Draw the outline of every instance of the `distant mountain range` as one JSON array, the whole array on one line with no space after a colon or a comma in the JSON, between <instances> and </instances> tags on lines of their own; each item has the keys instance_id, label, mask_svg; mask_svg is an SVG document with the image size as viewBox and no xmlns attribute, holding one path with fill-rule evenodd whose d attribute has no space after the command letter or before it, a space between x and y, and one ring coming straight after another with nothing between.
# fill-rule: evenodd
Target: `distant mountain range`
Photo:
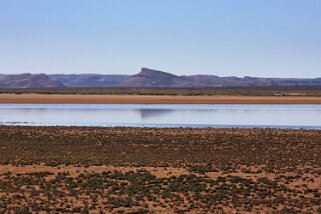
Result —
<instances>
[{"instance_id":1,"label":"distant mountain range","mask_svg":"<svg viewBox=\"0 0 321 214\"><path fill-rule=\"evenodd\" d=\"M116 87L120 84L125 82L129 80L131 77L130 75L111 75L89 74L73 74L69 75L65 74L56 74L52 75L48 75L52 80L57 81L63 84L64 86L69 87Z\"/></svg>"},{"instance_id":2,"label":"distant mountain range","mask_svg":"<svg viewBox=\"0 0 321 214\"><path fill-rule=\"evenodd\" d=\"M321 78L310 79L296 78L266 78L248 77L248 76L241 78L232 76L230 77L221 77L213 75L200 75L180 76L156 70L146 68L142 68L140 73L133 75L111 75L89 74L55 74L51 75L41 74L30 74L8 75L0 74L0 88L50 88L73 87L136 87L140 88L149 87L173 87L180 88L203 87L241 87L274 86L293 86L297 85L302 86L317 85L321 85Z\"/></svg>"},{"instance_id":3,"label":"distant mountain range","mask_svg":"<svg viewBox=\"0 0 321 214\"><path fill-rule=\"evenodd\" d=\"M51 79L48 75L44 74L35 74L25 73L27 74L10 75L6 75L0 74L0 88L53 88L66 87L59 81Z\"/></svg>"}]
</instances>

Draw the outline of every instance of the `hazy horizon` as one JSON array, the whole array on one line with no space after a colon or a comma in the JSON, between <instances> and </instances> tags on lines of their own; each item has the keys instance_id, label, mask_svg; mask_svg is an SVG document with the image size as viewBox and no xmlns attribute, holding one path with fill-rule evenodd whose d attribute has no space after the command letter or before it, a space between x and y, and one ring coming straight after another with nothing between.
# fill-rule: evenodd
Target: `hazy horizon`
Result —
<instances>
[{"instance_id":1,"label":"hazy horizon","mask_svg":"<svg viewBox=\"0 0 321 214\"><path fill-rule=\"evenodd\" d=\"M168 0L156 1L140 0L136 1L124 0L95 0L91 1L81 0L57 1L28 0L1 0L0 5L0 73L7 74L34 73L57 74L135 74L143 67L159 70L178 75L186 75L205 74L218 76L300 78L321 78L321 1L313 0L274 0L266 1L246 0L242 1L234 0L221 1L217 0L180 0L172 1Z\"/></svg>"}]
</instances>

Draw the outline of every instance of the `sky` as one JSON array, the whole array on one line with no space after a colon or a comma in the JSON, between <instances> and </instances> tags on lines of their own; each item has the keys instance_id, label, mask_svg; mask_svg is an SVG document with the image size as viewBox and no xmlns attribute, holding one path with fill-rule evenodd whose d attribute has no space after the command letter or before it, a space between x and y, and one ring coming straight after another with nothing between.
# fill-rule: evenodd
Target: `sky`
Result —
<instances>
[{"instance_id":1,"label":"sky","mask_svg":"<svg viewBox=\"0 0 321 214\"><path fill-rule=\"evenodd\" d=\"M152 0L0 0L0 73L12 74L17 73L89 73L112 74L134 74L139 72L142 66L181 75L208 74L223 76L293 77L321 77L321 0Z\"/></svg>"}]
</instances>

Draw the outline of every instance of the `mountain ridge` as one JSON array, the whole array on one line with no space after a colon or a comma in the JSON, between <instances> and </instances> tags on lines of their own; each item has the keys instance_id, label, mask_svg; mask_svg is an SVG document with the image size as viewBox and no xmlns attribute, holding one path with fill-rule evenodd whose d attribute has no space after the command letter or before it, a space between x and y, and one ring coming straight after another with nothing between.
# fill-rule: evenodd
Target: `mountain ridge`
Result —
<instances>
[{"instance_id":1,"label":"mountain ridge","mask_svg":"<svg viewBox=\"0 0 321 214\"><path fill-rule=\"evenodd\" d=\"M65 87L60 81L56 81L51 79L48 75L44 74L36 74L25 73L21 74L5 75L0 75L0 88L56 88Z\"/></svg>"},{"instance_id":2,"label":"mountain ridge","mask_svg":"<svg viewBox=\"0 0 321 214\"><path fill-rule=\"evenodd\" d=\"M242 78L233 76L227 77L221 77L214 75L192 75L188 76L184 75L180 76L169 73L147 68L142 68L141 72L133 76L128 80L120 84L120 86L125 87L179 87L183 88L188 87L239 87L264 86L282 86L305 85L321 85L321 78L310 79L298 78L268 78L252 77L246 76Z\"/></svg>"},{"instance_id":3,"label":"mountain ridge","mask_svg":"<svg viewBox=\"0 0 321 214\"><path fill-rule=\"evenodd\" d=\"M85 87L92 88L107 87L150 88L157 87L168 88L195 88L218 87L249 87L272 86L302 86L321 85L321 78L267 78L246 76L242 77L231 76L227 77L221 77L214 75L177 75L153 69L143 67L140 72L134 75L109 74L32 74L28 73L7 75L8 74L0 74L0 88L64 88L62 87L77 88Z\"/></svg>"}]
</instances>

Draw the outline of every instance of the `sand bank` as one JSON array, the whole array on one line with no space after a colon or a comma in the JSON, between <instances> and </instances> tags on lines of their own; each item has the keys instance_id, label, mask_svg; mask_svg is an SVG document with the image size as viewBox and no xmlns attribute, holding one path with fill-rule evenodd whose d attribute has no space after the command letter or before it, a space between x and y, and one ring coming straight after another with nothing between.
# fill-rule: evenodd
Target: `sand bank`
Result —
<instances>
[{"instance_id":1,"label":"sand bank","mask_svg":"<svg viewBox=\"0 0 321 214\"><path fill-rule=\"evenodd\" d=\"M40 94L0 94L0 103L66 103L87 104L91 103L96 104L321 104L321 97L292 96L161 96L139 95L64 95L56 94L52 95Z\"/></svg>"}]
</instances>

